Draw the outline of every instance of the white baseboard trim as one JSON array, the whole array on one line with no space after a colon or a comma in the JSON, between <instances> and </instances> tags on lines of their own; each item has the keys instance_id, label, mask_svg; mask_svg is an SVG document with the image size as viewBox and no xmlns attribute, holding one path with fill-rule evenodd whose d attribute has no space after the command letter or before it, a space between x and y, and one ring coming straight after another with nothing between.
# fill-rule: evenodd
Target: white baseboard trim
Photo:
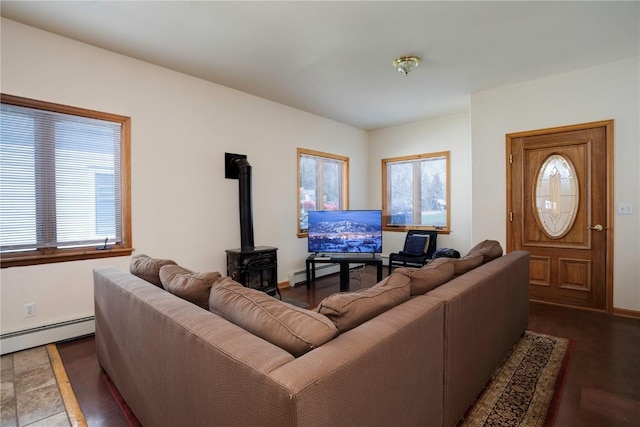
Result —
<instances>
[{"instance_id":1,"label":"white baseboard trim","mask_svg":"<svg viewBox=\"0 0 640 427\"><path fill-rule=\"evenodd\" d=\"M48 344L70 339L95 333L95 316L89 316L82 318L28 329L4 334L0 335L0 354L6 354Z\"/></svg>"}]
</instances>

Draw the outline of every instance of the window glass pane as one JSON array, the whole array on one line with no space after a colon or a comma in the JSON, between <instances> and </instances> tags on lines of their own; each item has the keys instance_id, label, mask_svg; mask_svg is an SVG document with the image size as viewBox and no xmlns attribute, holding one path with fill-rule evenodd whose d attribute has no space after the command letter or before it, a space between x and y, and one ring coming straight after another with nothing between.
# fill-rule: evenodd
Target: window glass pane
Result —
<instances>
[{"instance_id":1,"label":"window glass pane","mask_svg":"<svg viewBox=\"0 0 640 427\"><path fill-rule=\"evenodd\" d=\"M0 154L0 245L5 246L32 245L36 243L35 177L34 122L32 118L19 113L3 111L1 117Z\"/></svg>"},{"instance_id":2,"label":"window glass pane","mask_svg":"<svg viewBox=\"0 0 640 427\"><path fill-rule=\"evenodd\" d=\"M95 209L96 215L95 228L98 236L102 236L115 238L116 234L116 224L115 217L117 219L115 191L115 183L113 173L95 173Z\"/></svg>"},{"instance_id":3,"label":"window glass pane","mask_svg":"<svg viewBox=\"0 0 640 427\"><path fill-rule=\"evenodd\" d=\"M421 162L421 180L422 184L421 201L421 221L419 225L445 227L446 225L446 162L444 158L434 158L425 160Z\"/></svg>"},{"instance_id":4,"label":"window glass pane","mask_svg":"<svg viewBox=\"0 0 640 427\"><path fill-rule=\"evenodd\" d=\"M323 206L323 210L336 210L340 209L341 203L342 174L341 167L341 162L326 159L322 161L323 167L323 197L324 195Z\"/></svg>"},{"instance_id":5,"label":"window glass pane","mask_svg":"<svg viewBox=\"0 0 640 427\"><path fill-rule=\"evenodd\" d=\"M115 227L112 227L112 232L105 235L103 227L100 234L97 229L98 220L96 174L109 174L110 180L101 179L102 193L111 194L111 206L108 210L104 204L106 199L102 198L102 215L108 212L112 215L109 220L102 219L102 223L108 222L115 226L115 192L113 176L114 172L114 149L119 138L119 129L100 124L67 121L56 123L55 177L57 242L63 245L69 243L79 246L92 245L107 238L112 241L116 240ZM112 188L104 188L110 182Z\"/></svg>"},{"instance_id":6,"label":"window glass pane","mask_svg":"<svg viewBox=\"0 0 640 427\"><path fill-rule=\"evenodd\" d=\"M540 169L536 180L535 197L538 218L544 230L549 236L557 238L568 232L576 218L579 202L579 188L575 169L569 159L555 153L547 159Z\"/></svg>"},{"instance_id":7,"label":"window glass pane","mask_svg":"<svg viewBox=\"0 0 640 427\"><path fill-rule=\"evenodd\" d=\"M413 164L409 162L388 163L388 170L389 184L388 188L389 224L394 225L408 225L413 224Z\"/></svg>"},{"instance_id":8,"label":"window glass pane","mask_svg":"<svg viewBox=\"0 0 640 427\"><path fill-rule=\"evenodd\" d=\"M316 160L313 156L302 155L300 158L300 229L308 229L308 212L316 209L316 172L317 168L316 164Z\"/></svg>"}]
</instances>

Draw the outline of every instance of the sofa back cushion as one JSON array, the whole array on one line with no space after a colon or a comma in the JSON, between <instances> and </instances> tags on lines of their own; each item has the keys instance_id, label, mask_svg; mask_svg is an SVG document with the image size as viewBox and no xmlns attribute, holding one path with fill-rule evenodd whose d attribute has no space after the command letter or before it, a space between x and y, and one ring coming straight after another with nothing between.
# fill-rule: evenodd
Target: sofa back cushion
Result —
<instances>
[{"instance_id":1,"label":"sofa back cushion","mask_svg":"<svg viewBox=\"0 0 640 427\"><path fill-rule=\"evenodd\" d=\"M212 285L221 278L220 272L213 272L197 273L177 265L165 265L160 268L160 279L164 289L177 296L193 303L207 310L209 307L209 296Z\"/></svg>"},{"instance_id":2,"label":"sofa back cushion","mask_svg":"<svg viewBox=\"0 0 640 427\"><path fill-rule=\"evenodd\" d=\"M409 299L410 293L410 277L400 272L395 272L372 287L352 292L343 292L334 294L322 300L318 307L317 311L331 320L339 332L344 332L357 326Z\"/></svg>"},{"instance_id":3,"label":"sofa back cushion","mask_svg":"<svg viewBox=\"0 0 640 427\"><path fill-rule=\"evenodd\" d=\"M452 258L437 258L420 268L412 268L402 267L395 270L394 272L402 273L410 277L410 295L412 296L424 294L450 280L454 277L454 267Z\"/></svg>"},{"instance_id":4,"label":"sofa back cushion","mask_svg":"<svg viewBox=\"0 0 640 427\"><path fill-rule=\"evenodd\" d=\"M310 310L302 309L274 298L259 290L244 287L230 278L226 277L217 282L211 289L209 300L209 307L210 311L221 316L229 321L287 351L296 358L332 339L337 333L336 327L324 316Z\"/></svg>"},{"instance_id":5,"label":"sofa back cushion","mask_svg":"<svg viewBox=\"0 0 640 427\"><path fill-rule=\"evenodd\" d=\"M144 254L140 254L132 257L130 261L129 269L130 273L136 276L161 288L163 287L159 274L161 266L170 265L177 265L173 260L165 259L152 258Z\"/></svg>"},{"instance_id":6,"label":"sofa back cushion","mask_svg":"<svg viewBox=\"0 0 640 427\"><path fill-rule=\"evenodd\" d=\"M483 264L497 258L503 255L503 250L499 242L494 240L484 240L473 247L467 254L466 256L479 253L483 255Z\"/></svg>"},{"instance_id":7,"label":"sofa back cushion","mask_svg":"<svg viewBox=\"0 0 640 427\"><path fill-rule=\"evenodd\" d=\"M483 262L484 257L482 253L477 253L473 254L469 254L461 258L452 260L454 268L454 272L455 276L461 275L481 265Z\"/></svg>"}]
</instances>

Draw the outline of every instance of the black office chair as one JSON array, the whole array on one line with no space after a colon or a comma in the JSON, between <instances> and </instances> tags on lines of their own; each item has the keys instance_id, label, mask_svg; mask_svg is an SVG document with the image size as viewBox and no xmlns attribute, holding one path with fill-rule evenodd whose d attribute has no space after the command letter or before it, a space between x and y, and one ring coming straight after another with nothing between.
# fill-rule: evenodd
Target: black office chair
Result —
<instances>
[{"instance_id":1,"label":"black office chair","mask_svg":"<svg viewBox=\"0 0 640 427\"><path fill-rule=\"evenodd\" d=\"M417 267L422 267L431 259L436 249L437 237L437 231L429 230L409 230L406 236L403 250L397 253L390 253L389 257L388 272L390 275L394 266Z\"/></svg>"}]
</instances>

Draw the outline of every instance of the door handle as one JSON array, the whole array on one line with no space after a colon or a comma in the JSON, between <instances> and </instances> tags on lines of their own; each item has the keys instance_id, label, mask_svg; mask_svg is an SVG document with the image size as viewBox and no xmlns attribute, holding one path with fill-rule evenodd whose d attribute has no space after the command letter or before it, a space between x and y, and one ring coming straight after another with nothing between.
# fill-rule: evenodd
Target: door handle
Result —
<instances>
[{"instance_id":1,"label":"door handle","mask_svg":"<svg viewBox=\"0 0 640 427\"><path fill-rule=\"evenodd\" d=\"M604 230L605 229L602 225L598 224L594 226L587 227L587 229L596 231L600 232Z\"/></svg>"}]
</instances>

